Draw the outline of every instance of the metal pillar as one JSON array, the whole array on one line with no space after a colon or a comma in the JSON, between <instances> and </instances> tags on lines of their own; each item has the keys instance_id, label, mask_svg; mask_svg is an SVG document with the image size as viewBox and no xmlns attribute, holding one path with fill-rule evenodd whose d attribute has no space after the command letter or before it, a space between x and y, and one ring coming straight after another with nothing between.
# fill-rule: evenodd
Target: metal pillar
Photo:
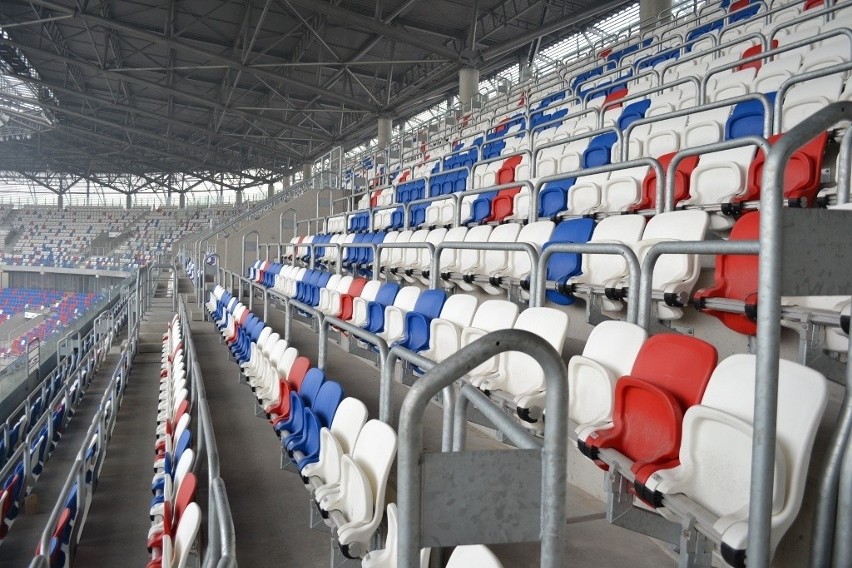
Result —
<instances>
[{"instance_id":1,"label":"metal pillar","mask_svg":"<svg viewBox=\"0 0 852 568\"><path fill-rule=\"evenodd\" d=\"M133 195L129 193L126 196L126 209L129 210L132 208L133 200Z\"/></svg>"},{"instance_id":2,"label":"metal pillar","mask_svg":"<svg viewBox=\"0 0 852 568\"><path fill-rule=\"evenodd\" d=\"M313 174L312 171L312 164L310 163L305 163L307 164L303 164L302 171L302 181L304 181L311 178Z\"/></svg>"},{"instance_id":3,"label":"metal pillar","mask_svg":"<svg viewBox=\"0 0 852 568\"><path fill-rule=\"evenodd\" d=\"M186 205L186 194L182 191L179 195L179 208L181 209L185 209Z\"/></svg>"},{"instance_id":4,"label":"metal pillar","mask_svg":"<svg viewBox=\"0 0 852 568\"><path fill-rule=\"evenodd\" d=\"M241 205L243 200L243 191L241 190L236 190L235 195L235 206L238 206L237 207Z\"/></svg>"},{"instance_id":5,"label":"metal pillar","mask_svg":"<svg viewBox=\"0 0 852 568\"><path fill-rule=\"evenodd\" d=\"M388 117L378 117L378 127L377 144L379 148L385 147L390 142L392 135L392 119Z\"/></svg>"},{"instance_id":6,"label":"metal pillar","mask_svg":"<svg viewBox=\"0 0 852 568\"><path fill-rule=\"evenodd\" d=\"M479 69L466 67L459 70L459 99L463 107L469 107L474 96L478 93L479 77Z\"/></svg>"},{"instance_id":7,"label":"metal pillar","mask_svg":"<svg viewBox=\"0 0 852 568\"><path fill-rule=\"evenodd\" d=\"M64 207L64 198L63 194L59 193L57 195L57 208L61 211Z\"/></svg>"},{"instance_id":8,"label":"metal pillar","mask_svg":"<svg viewBox=\"0 0 852 568\"><path fill-rule=\"evenodd\" d=\"M274 195L274 185L273 183L269 183L267 187L267 199L271 199Z\"/></svg>"},{"instance_id":9,"label":"metal pillar","mask_svg":"<svg viewBox=\"0 0 852 568\"><path fill-rule=\"evenodd\" d=\"M641 33L653 30L657 23L667 22L670 18L670 12L672 5L672 0L640 0L640 9Z\"/></svg>"}]
</instances>

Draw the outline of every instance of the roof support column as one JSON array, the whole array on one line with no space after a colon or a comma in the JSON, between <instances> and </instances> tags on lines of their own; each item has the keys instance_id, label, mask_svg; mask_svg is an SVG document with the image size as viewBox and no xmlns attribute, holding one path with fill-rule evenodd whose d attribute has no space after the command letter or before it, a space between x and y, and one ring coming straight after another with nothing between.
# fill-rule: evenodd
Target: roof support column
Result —
<instances>
[{"instance_id":1,"label":"roof support column","mask_svg":"<svg viewBox=\"0 0 852 568\"><path fill-rule=\"evenodd\" d=\"M390 142L392 135L392 119L389 117L383 116L378 118L378 125L377 146L380 148L387 146Z\"/></svg>"},{"instance_id":2,"label":"roof support column","mask_svg":"<svg viewBox=\"0 0 852 568\"><path fill-rule=\"evenodd\" d=\"M57 196L57 209L61 211L64 207L64 197L62 193L58 193Z\"/></svg>"},{"instance_id":3,"label":"roof support column","mask_svg":"<svg viewBox=\"0 0 852 568\"><path fill-rule=\"evenodd\" d=\"M283 177L282 181L283 187L281 188L285 190L289 189L292 183L292 175L288 175Z\"/></svg>"},{"instance_id":4,"label":"roof support column","mask_svg":"<svg viewBox=\"0 0 852 568\"><path fill-rule=\"evenodd\" d=\"M129 210L132 208L133 204L133 194L129 193L127 194L126 195L126 209Z\"/></svg>"},{"instance_id":5,"label":"roof support column","mask_svg":"<svg viewBox=\"0 0 852 568\"><path fill-rule=\"evenodd\" d=\"M464 110L470 108L473 97L478 94L480 74L478 69L469 67L465 67L459 70L459 100Z\"/></svg>"},{"instance_id":6,"label":"roof support column","mask_svg":"<svg viewBox=\"0 0 852 568\"><path fill-rule=\"evenodd\" d=\"M243 199L243 190L238 188L235 192L235 207L239 207L242 203Z\"/></svg>"},{"instance_id":7,"label":"roof support column","mask_svg":"<svg viewBox=\"0 0 852 568\"><path fill-rule=\"evenodd\" d=\"M302 171L302 180L304 181L311 178L313 174L312 171L312 164L310 163L305 163L307 164L303 164Z\"/></svg>"},{"instance_id":8,"label":"roof support column","mask_svg":"<svg viewBox=\"0 0 852 568\"><path fill-rule=\"evenodd\" d=\"M672 0L640 0L640 11L641 33L653 30L657 26L659 16L659 23L663 23L669 21L672 4Z\"/></svg>"},{"instance_id":9,"label":"roof support column","mask_svg":"<svg viewBox=\"0 0 852 568\"><path fill-rule=\"evenodd\" d=\"M181 209L185 209L186 207L186 195L184 192L180 192L182 193L179 193L179 208Z\"/></svg>"},{"instance_id":10,"label":"roof support column","mask_svg":"<svg viewBox=\"0 0 852 568\"><path fill-rule=\"evenodd\" d=\"M274 195L274 185L273 183L269 183L267 187L267 198L271 200Z\"/></svg>"}]
</instances>

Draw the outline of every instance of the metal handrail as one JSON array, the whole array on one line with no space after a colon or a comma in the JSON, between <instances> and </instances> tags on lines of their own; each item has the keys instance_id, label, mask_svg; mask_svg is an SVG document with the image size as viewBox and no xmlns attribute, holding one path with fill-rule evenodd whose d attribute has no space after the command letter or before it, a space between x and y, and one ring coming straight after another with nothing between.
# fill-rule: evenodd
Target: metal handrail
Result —
<instances>
[{"instance_id":1,"label":"metal handrail","mask_svg":"<svg viewBox=\"0 0 852 568\"><path fill-rule=\"evenodd\" d=\"M568 396L566 366L559 353L545 340L539 336L523 330L501 330L484 336L450 357L440 365L426 372L414 385L404 399L400 415L398 459L398 502L400 518L407 520L398 527L398 565L408 567L419 566L422 496L420 492L422 485L421 461L423 452L422 415L433 397L484 361L503 352L513 350L532 356L542 367L546 381L549 401L542 454L541 567L554 568L563 564L567 482L567 418ZM505 434L521 447L529 447L530 442L522 437L515 438L510 425ZM500 413L492 416L499 422L512 423L512 419L507 415Z\"/></svg>"},{"instance_id":2,"label":"metal handrail","mask_svg":"<svg viewBox=\"0 0 852 568\"><path fill-rule=\"evenodd\" d=\"M763 171L760 207L760 257L758 287L757 335L761 338L757 346L757 379L755 387L755 433L752 452L751 493L749 512L749 539L747 551L749 564L761 567L769 565L773 481L776 437L776 424L780 346L780 329L777 323L781 315L782 223L784 175L787 163L796 150L840 121L852 119L852 105L846 101L826 106L788 132L773 146L766 159ZM827 465L820 485L811 552L811 565L815 567L831 565L832 544L835 528L834 510L838 504L830 498L837 495L842 455L849 433L852 402L852 365L847 365L847 387L838 425L829 445ZM851 547L851 543L841 543L845 547Z\"/></svg>"},{"instance_id":3,"label":"metal handrail","mask_svg":"<svg viewBox=\"0 0 852 568\"><path fill-rule=\"evenodd\" d=\"M203 379L195 345L192 336L190 321L184 299L181 297L178 310L187 362L187 374L192 386L193 400L193 407L197 408L199 427L198 449L204 448L207 458L208 488L207 502L208 506L207 518L209 542L202 566L214 566L218 568L235 568L237 564L235 553L235 534L232 515L224 482L220 475L220 465L217 444Z\"/></svg>"}]
</instances>

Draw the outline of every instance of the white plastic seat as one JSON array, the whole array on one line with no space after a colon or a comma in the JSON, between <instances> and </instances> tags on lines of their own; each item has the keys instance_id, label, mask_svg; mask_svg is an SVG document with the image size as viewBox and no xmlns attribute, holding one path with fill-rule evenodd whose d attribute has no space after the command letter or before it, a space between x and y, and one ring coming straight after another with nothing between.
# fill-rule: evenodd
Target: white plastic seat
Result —
<instances>
[{"instance_id":1,"label":"white plastic seat","mask_svg":"<svg viewBox=\"0 0 852 568\"><path fill-rule=\"evenodd\" d=\"M413 264L407 266L407 270L411 270L410 275L407 271L401 275L405 280L412 283L422 281L422 272L429 269L431 265L431 252L426 248L414 249L417 255ZM429 231L424 242L429 243L435 246L446 240L446 236L449 231L445 228L438 228L433 230ZM429 284L427 279L426 284Z\"/></svg>"},{"instance_id":2,"label":"white plastic seat","mask_svg":"<svg viewBox=\"0 0 852 568\"><path fill-rule=\"evenodd\" d=\"M514 351L508 351L500 354L496 372L485 375L469 375L470 381L484 391L499 390L504 392L515 402L526 396L543 391L545 387L544 371L530 355ZM529 331L545 339L561 354L569 323L567 314L563 311L545 307L533 307L522 311L513 325L513 329Z\"/></svg>"},{"instance_id":3,"label":"white plastic seat","mask_svg":"<svg viewBox=\"0 0 852 568\"><path fill-rule=\"evenodd\" d=\"M322 313L336 317L340 312L340 294L346 294L348 291L354 279L351 275L347 275L341 277L333 288L330 286L320 289L320 299L317 308Z\"/></svg>"},{"instance_id":4,"label":"white plastic seat","mask_svg":"<svg viewBox=\"0 0 852 568\"><path fill-rule=\"evenodd\" d=\"M783 54L777 59L762 65L754 78L754 92L760 92L765 93L777 91L783 82L797 73L802 61L802 55L797 53Z\"/></svg>"},{"instance_id":5,"label":"white plastic seat","mask_svg":"<svg viewBox=\"0 0 852 568\"><path fill-rule=\"evenodd\" d=\"M479 225L471 228L466 235L464 243L473 245L472 247L458 250L456 254L456 265L448 268L453 272L458 272L462 274L471 274L478 270L482 261L482 251L474 247L478 243L488 242L492 232L492 227L488 225ZM465 291L472 291L476 289L475 285L460 281L454 282Z\"/></svg>"},{"instance_id":6,"label":"white plastic seat","mask_svg":"<svg viewBox=\"0 0 852 568\"><path fill-rule=\"evenodd\" d=\"M360 327L367 323L367 304L375 299L379 289L382 285L382 282L377 280L370 280L365 285L359 297L353 298L353 312L351 320L352 324Z\"/></svg>"},{"instance_id":7,"label":"white plastic seat","mask_svg":"<svg viewBox=\"0 0 852 568\"><path fill-rule=\"evenodd\" d=\"M717 74L708 81L707 92L707 97L708 101L714 102L747 94L752 91L759 92L753 84L756 72L754 68L748 68L728 74Z\"/></svg>"},{"instance_id":8,"label":"white plastic seat","mask_svg":"<svg viewBox=\"0 0 852 568\"><path fill-rule=\"evenodd\" d=\"M518 316L519 309L517 304L503 300L487 300L477 308L470 326L462 329L458 341L457 346L453 352L457 351L493 331L501 329L510 329L514 324ZM497 356L484 362L470 372L470 376L486 375L495 371L497 364ZM453 345L449 327L447 329L445 343L446 349L451 349Z\"/></svg>"},{"instance_id":9,"label":"white plastic seat","mask_svg":"<svg viewBox=\"0 0 852 568\"><path fill-rule=\"evenodd\" d=\"M419 263L421 249L417 248L407 248L402 250L402 259L399 265L397 266L399 275L403 274L405 270L416 267ZM430 231L427 229L421 229L414 232L411 236L408 242L411 243L425 243L428 237Z\"/></svg>"},{"instance_id":10,"label":"white plastic seat","mask_svg":"<svg viewBox=\"0 0 852 568\"><path fill-rule=\"evenodd\" d=\"M354 397L347 397L339 404L329 429L324 427L320 431L320 452L317 462L305 465L300 472L304 478L317 477L322 484L330 484L339 482L340 466L342 457L351 453L362 429L368 418L368 412L364 403Z\"/></svg>"},{"instance_id":11,"label":"white plastic seat","mask_svg":"<svg viewBox=\"0 0 852 568\"><path fill-rule=\"evenodd\" d=\"M449 271L455 266L458 253L458 249L447 249L442 251L439 266L439 273ZM461 242L465 241L469 228L461 226L452 228L445 233L441 242ZM432 262L431 256L425 249L423 252L424 257L421 261L424 270L431 270ZM420 273L419 277L421 282L425 285L429 285L429 278Z\"/></svg>"},{"instance_id":12,"label":"white plastic seat","mask_svg":"<svg viewBox=\"0 0 852 568\"><path fill-rule=\"evenodd\" d=\"M648 173L649 169L646 165L610 172L609 179L602 185L600 203L596 211L614 213L627 211L629 207L640 200L643 182ZM570 191L574 191L573 187Z\"/></svg>"},{"instance_id":13,"label":"white plastic seat","mask_svg":"<svg viewBox=\"0 0 852 568\"><path fill-rule=\"evenodd\" d=\"M577 433L588 432L604 427L611 422L614 400L615 385L618 378L629 374L639 351L648 336L646 331L639 326L627 322L610 320L602 322L592 330L581 355L576 355L568 361L568 389L569 397L568 418L574 424ZM544 404L544 397L540 395L519 401L519 407L542 409Z\"/></svg>"},{"instance_id":14,"label":"white plastic seat","mask_svg":"<svg viewBox=\"0 0 852 568\"><path fill-rule=\"evenodd\" d=\"M782 116L782 131L788 131L826 106L839 100L843 86L842 75L836 74L796 84L787 91L781 108Z\"/></svg>"},{"instance_id":15,"label":"white plastic seat","mask_svg":"<svg viewBox=\"0 0 852 568\"><path fill-rule=\"evenodd\" d=\"M597 255L583 254L582 261L582 273L568 280L570 284L610 287L618 285L623 277L628 274L628 267L626 261L619 255ZM640 215L607 216L597 224L589 243L619 243L633 247L641 238L645 225L645 219ZM608 310L620 310L622 306L620 302L610 300L602 298L604 308Z\"/></svg>"},{"instance_id":16,"label":"white plastic seat","mask_svg":"<svg viewBox=\"0 0 852 568\"><path fill-rule=\"evenodd\" d=\"M485 274L490 277L501 277L522 280L530 275L531 263L529 254L524 251L510 251L506 253L505 269ZM521 243L528 243L534 245L539 252L545 243L549 241L555 225L551 220L533 222L524 226L517 235L516 242ZM480 283L481 287L488 293L494 295L504 293L505 289L490 283Z\"/></svg>"},{"instance_id":17,"label":"white plastic seat","mask_svg":"<svg viewBox=\"0 0 852 568\"><path fill-rule=\"evenodd\" d=\"M712 528L721 536L722 542L736 551L744 551L748 541L748 515L751 475L756 355L738 354L727 358L718 365L710 379L700 405L689 408L684 415L678 467L657 471L648 481L647 487L664 495L682 494L717 517ZM827 402L827 382L819 372L799 364L781 359L779 363L775 474L771 522L771 547L773 551L798 514L802 501L814 438Z\"/></svg>"},{"instance_id":18,"label":"white plastic seat","mask_svg":"<svg viewBox=\"0 0 852 568\"><path fill-rule=\"evenodd\" d=\"M387 521L388 525L384 548L369 552L363 559L361 564L362 568L396 568L398 565L398 509L396 503L390 503L387 507ZM430 557L430 548L421 548L420 568L428 568Z\"/></svg>"},{"instance_id":19,"label":"white plastic seat","mask_svg":"<svg viewBox=\"0 0 852 568\"><path fill-rule=\"evenodd\" d=\"M702 241L709 226L709 216L705 211L695 210L687 211L675 211L658 214L649 221L643 233L642 240L635 245L636 253L641 264L651 246L662 241ZM655 264L652 282L652 289L669 295L678 301L684 301L688 298L700 274L700 260L697 255L681 254L667 254L660 257ZM683 314L682 308L656 301L656 318L668 320L681 318Z\"/></svg>"},{"instance_id":20,"label":"white plastic seat","mask_svg":"<svg viewBox=\"0 0 852 568\"><path fill-rule=\"evenodd\" d=\"M396 296L393 304L384 308L384 328L377 335L382 338L389 344L402 338L404 334L405 314L413 309L422 290L416 286L405 286L400 289Z\"/></svg>"},{"instance_id":21,"label":"white plastic seat","mask_svg":"<svg viewBox=\"0 0 852 568\"><path fill-rule=\"evenodd\" d=\"M508 266L508 261L509 255L508 251L484 250L481 257L481 265L475 267L465 274L475 274L487 276L501 274ZM494 227L490 234L488 241L490 243L510 243L515 242L521 230L521 225L514 223L509 223ZM458 285L465 289L468 285L472 291L473 287L471 284L461 281Z\"/></svg>"},{"instance_id":22,"label":"white plastic seat","mask_svg":"<svg viewBox=\"0 0 852 568\"><path fill-rule=\"evenodd\" d=\"M381 264L387 268L392 268L402 266L405 256L405 251L408 249L400 248L393 248L387 251L382 251L381 256L382 260ZM398 244L409 243L414 231L410 230L405 230L398 233L395 243Z\"/></svg>"},{"instance_id":23,"label":"white plastic seat","mask_svg":"<svg viewBox=\"0 0 852 568\"><path fill-rule=\"evenodd\" d=\"M420 354L425 357L437 362L442 361L459 349L460 336L463 329L471 325L478 302L477 297L467 294L453 294L448 297L444 304L439 317L431 320L430 325L430 341L429 348Z\"/></svg>"},{"instance_id":24,"label":"white plastic seat","mask_svg":"<svg viewBox=\"0 0 852 568\"><path fill-rule=\"evenodd\" d=\"M176 530L172 553L173 557L171 561L170 566L174 568L184 568L187 564L189 556L195 542L201 523L201 511L200 507L197 503L193 502L188 505L182 514Z\"/></svg>"},{"instance_id":25,"label":"white plastic seat","mask_svg":"<svg viewBox=\"0 0 852 568\"><path fill-rule=\"evenodd\" d=\"M449 198L432 201L426 209L425 214L425 226L435 226L444 225L452 222L455 206L454 198Z\"/></svg>"},{"instance_id":26,"label":"white plastic seat","mask_svg":"<svg viewBox=\"0 0 852 568\"><path fill-rule=\"evenodd\" d=\"M344 455L341 460L341 471L339 484L332 486L323 486L316 491L319 506L326 511L339 510L347 521L343 526L337 527L338 542L352 550L356 544L365 552L369 549L369 542L382 520L387 480L396 453L397 441L396 434L390 426L378 420L370 420L362 428L354 447L351 456Z\"/></svg>"},{"instance_id":27,"label":"white plastic seat","mask_svg":"<svg viewBox=\"0 0 852 568\"><path fill-rule=\"evenodd\" d=\"M597 209L600 204L602 188L606 183L610 176L609 172L597 173L599 174L586 175L578 177L567 193L567 212L572 215L585 215Z\"/></svg>"},{"instance_id":28,"label":"white plastic seat","mask_svg":"<svg viewBox=\"0 0 852 568\"><path fill-rule=\"evenodd\" d=\"M687 124L682 137L681 148L693 148L721 141L724 137L724 130L726 122L731 112L731 107L723 107L699 112L689 115Z\"/></svg>"},{"instance_id":29,"label":"white plastic seat","mask_svg":"<svg viewBox=\"0 0 852 568\"><path fill-rule=\"evenodd\" d=\"M456 547L450 557L445 568L504 568L499 560L487 546L483 545L467 545Z\"/></svg>"}]
</instances>

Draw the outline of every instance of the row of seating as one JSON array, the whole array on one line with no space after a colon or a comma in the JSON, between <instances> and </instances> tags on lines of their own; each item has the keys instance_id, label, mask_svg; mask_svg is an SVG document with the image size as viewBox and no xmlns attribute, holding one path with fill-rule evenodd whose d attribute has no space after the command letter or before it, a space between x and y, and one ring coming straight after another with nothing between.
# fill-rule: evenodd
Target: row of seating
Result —
<instances>
[{"instance_id":1,"label":"row of seating","mask_svg":"<svg viewBox=\"0 0 852 568\"><path fill-rule=\"evenodd\" d=\"M326 379L324 371L311 366L311 362L241 304L224 288L217 286L210 293L207 308L253 391L259 405L263 408L282 444L282 453L299 471L316 507L334 530L337 542L343 554L351 558L363 558L363 566L396 566L396 509L394 504L388 504L386 549L368 553L373 536L382 522L387 482L396 451L396 434L392 428L379 420L369 419L366 406L358 399L345 396L341 384ZM458 547L449 566L464 566L466 561L483 561L482 566L497 567L502 566L485 547Z\"/></svg>"},{"instance_id":2,"label":"row of seating","mask_svg":"<svg viewBox=\"0 0 852 568\"><path fill-rule=\"evenodd\" d=\"M195 453L192 447L192 436L189 392L180 317L175 314L163 337L162 359L155 444L154 475L151 486L153 494L149 514L152 522L148 533L147 546L150 555L149 568L182 568L186 566L198 534L201 522L201 510L195 499L198 481L194 472Z\"/></svg>"},{"instance_id":3,"label":"row of seating","mask_svg":"<svg viewBox=\"0 0 852 568\"><path fill-rule=\"evenodd\" d=\"M748 14L751 18L727 22L724 10L686 25L694 29L686 30L687 43L680 37L632 39L627 46L602 52L605 63L591 61L562 87L551 79L539 92L535 85L527 88L529 104L515 105L506 115L492 114L487 132L464 135L443 149L431 148L426 144L420 159L428 152L431 166L403 161L401 169L390 174L394 184L416 180L429 173L440 173L441 169L472 166L489 145L496 135L527 136L530 151L543 142L566 137L576 132L577 125L560 122L567 115L575 121L583 119L582 109L595 110L602 105L655 86L653 74L641 73L642 67L654 67L655 72L671 82L690 76L699 77L712 69L731 65L737 58L760 54L760 35L765 33L771 49L820 33L825 33L848 27L848 16L844 10L835 14L809 8L806 2L795 2L785 7L774 7L765 18L762 14ZM795 71L802 73L844 61L842 38L835 37L824 42L814 61L801 66L793 59L762 71L760 61L730 67L732 79L724 78L722 73L715 72L708 83L711 101L747 92L772 92ZM790 93L791 100L801 98L802 102L791 106L792 115L783 129L787 129L815 109L813 105L839 95L843 73L823 80L825 90L816 95L814 89L794 88ZM675 109L695 105L696 96L694 92L683 100L675 102ZM770 15L778 33L767 32L766 20ZM597 126L597 117L591 117L592 121L580 132L592 130ZM761 72L756 81L748 81L746 75ZM635 64L637 59L644 59L634 70L623 66ZM496 109L486 108L477 112L487 115ZM681 33L677 27L665 32ZM502 157L512 154L512 146ZM706 18L713 18L708 28ZM796 51L806 52L806 46ZM363 201L359 208L369 205ZM710 4L715 10L719 4Z\"/></svg>"},{"instance_id":4,"label":"row of seating","mask_svg":"<svg viewBox=\"0 0 852 568\"><path fill-rule=\"evenodd\" d=\"M609 321L596 325L581 355L573 357L568 364L569 419L575 426L579 450L606 470L614 467L631 478L633 493L665 517L679 522L699 510L711 513L694 516L700 530L707 535L721 534L720 552L731 566L745 566L753 436L756 356L747 354L732 355L718 364L716 349L705 341L687 336L663 334L647 338L644 330L626 322ZM819 372L791 361L780 360L778 424L772 521L772 551L799 513L815 435L827 402L827 381Z\"/></svg>"}]
</instances>

